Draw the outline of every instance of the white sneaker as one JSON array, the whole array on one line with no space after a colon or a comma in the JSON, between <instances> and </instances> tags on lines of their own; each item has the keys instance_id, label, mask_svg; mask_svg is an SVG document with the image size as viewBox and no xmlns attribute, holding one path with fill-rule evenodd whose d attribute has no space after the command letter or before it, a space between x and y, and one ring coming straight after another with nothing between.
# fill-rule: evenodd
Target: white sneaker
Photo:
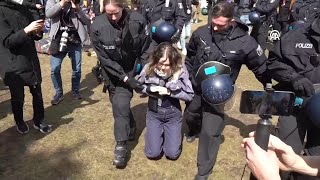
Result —
<instances>
[{"instance_id":1,"label":"white sneaker","mask_svg":"<svg viewBox=\"0 0 320 180\"><path fill-rule=\"evenodd\" d=\"M177 43L177 47L180 51L182 49L180 41L178 41Z\"/></svg>"},{"instance_id":2,"label":"white sneaker","mask_svg":"<svg viewBox=\"0 0 320 180\"><path fill-rule=\"evenodd\" d=\"M187 53L187 49L185 47L182 51L182 55L185 55L186 57Z\"/></svg>"}]
</instances>

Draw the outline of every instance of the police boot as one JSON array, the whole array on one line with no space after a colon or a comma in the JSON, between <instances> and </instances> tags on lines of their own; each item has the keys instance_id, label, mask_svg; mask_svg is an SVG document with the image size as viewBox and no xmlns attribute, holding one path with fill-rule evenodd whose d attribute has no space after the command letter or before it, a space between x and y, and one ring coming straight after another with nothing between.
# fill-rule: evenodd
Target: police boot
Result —
<instances>
[{"instance_id":1,"label":"police boot","mask_svg":"<svg viewBox=\"0 0 320 180\"><path fill-rule=\"evenodd\" d=\"M126 165L126 160L127 148L126 141L117 141L114 152L114 156L113 165L117 166L115 167L118 168L124 168Z\"/></svg>"}]
</instances>

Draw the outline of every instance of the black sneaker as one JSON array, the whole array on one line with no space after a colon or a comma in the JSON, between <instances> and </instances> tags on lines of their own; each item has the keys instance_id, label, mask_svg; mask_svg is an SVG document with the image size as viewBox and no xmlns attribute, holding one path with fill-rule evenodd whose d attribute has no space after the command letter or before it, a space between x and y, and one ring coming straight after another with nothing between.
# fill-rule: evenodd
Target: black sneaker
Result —
<instances>
[{"instance_id":1,"label":"black sneaker","mask_svg":"<svg viewBox=\"0 0 320 180\"><path fill-rule=\"evenodd\" d=\"M50 133L52 130L52 125L47 125L43 123L41 123L37 125L35 124L32 126L37 130L38 130L42 133Z\"/></svg>"},{"instance_id":2,"label":"black sneaker","mask_svg":"<svg viewBox=\"0 0 320 180\"><path fill-rule=\"evenodd\" d=\"M51 102L52 105L56 105L60 103L63 99L63 96L61 95L55 95L53 98L53 100Z\"/></svg>"},{"instance_id":3,"label":"black sneaker","mask_svg":"<svg viewBox=\"0 0 320 180\"><path fill-rule=\"evenodd\" d=\"M115 164L116 168L120 168L121 169L125 167L126 165L126 160L127 152L126 141L117 141L117 143L115 147L114 153L114 157L113 164L114 166Z\"/></svg>"},{"instance_id":4,"label":"black sneaker","mask_svg":"<svg viewBox=\"0 0 320 180\"><path fill-rule=\"evenodd\" d=\"M188 143L192 143L198 136L199 135L192 133L194 132L188 132L188 134L186 136L186 140Z\"/></svg>"},{"instance_id":5,"label":"black sneaker","mask_svg":"<svg viewBox=\"0 0 320 180\"><path fill-rule=\"evenodd\" d=\"M24 134L28 133L29 129L28 125L23 121L21 122L16 122L16 127L19 133Z\"/></svg>"}]
</instances>

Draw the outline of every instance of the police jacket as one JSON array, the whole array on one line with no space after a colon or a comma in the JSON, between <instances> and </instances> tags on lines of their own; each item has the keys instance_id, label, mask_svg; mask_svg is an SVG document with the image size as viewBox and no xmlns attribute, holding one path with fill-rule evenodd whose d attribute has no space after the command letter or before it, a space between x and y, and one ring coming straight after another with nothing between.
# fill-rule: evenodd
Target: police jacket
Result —
<instances>
[{"instance_id":1,"label":"police jacket","mask_svg":"<svg viewBox=\"0 0 320 180\"><path fill-rule=\"evenodd\" d=\"M144 18L137 12L131 11L124 8L122 17L119 22L114 24L110 22L105 14L103 14L97 17L96 18L91 26L90 35L92 43L103 68L107 74L111 81L115 82L119 80L123 80L126 75L132 76L134 73L134 68L135 62L140 60L141 55L145 52L148 47L148 37L145 32L146 32L146 22Z\"/></svg>"},{"instance_id":2,"label":"police jacket","mask_svg":"<svg viewBox=\"0 0 320 180\"><path fill-rule=\"evenodd\" d=\"M268 18L269 17L275 17L277 14L277 9L280 0L258 0L255 5L255 6L254 10L258 12L260 14L261 18L262 21L266 21Z\"/></svg>"},{"instance_id":3,"label":"police jacket","mask_svg":"<svg viewBox=\"0 0 320 180\"><path fill-rule=\"evenodd\" d=\"M142 14L147 20L147 23L150 24L162 18L163 20L172 22L175 26L177 29L182 30L186 17L181 0L145 0L143 7ZM167 7L166 5L166 1L169 2Z\"/></svg>"},{"instance_id":4,"label":"police jacket","mask_svg":"<svg viewBox=\"0 0 320 180\"><path fill-rule=\"evenodd\" d=\"M290 31L283 36L280 41L276 43L273 49L270 53L268 61L268 72L272 78L280 83L287 84L286 89L281 90L291 90L291 83L296 80L300 78L305 77L309 79L312 83L320 83L320 67L319 65L320 61L319 57L320 37L320 26L319 28L320 19L318 19L312 24L306 23L301 27Z\"/></svg>"},{"instance_id":5,"label":"police jacket","mask_svg":"<svg viewBox=\"0 0 320 180\"><path fill-rule=\"evenodd\" d=\"M311 23L312 22L313 22L319 13L320 10L319 3L320 5L319 0L297 0L292 7L291 11L291 15L292 21L296 21L300 20Z\"/></svg>"},{"instance_id":6,"label":"police jacket","mask_svg":"<svg viewBox=\"0 0 320 180\"><path fill-rule=\"evenodd\" d=\"M248 27L241 23L237 19L229 34L225 36L223 40L218 43L216 43L213 37L213 32L210 26L203 26L198 28L192 35L189 43L187 48L186 65L189 71L190 77L192 81L194 86L198 86L194 79L196 73L199 67L203 64L208 61L217 61L227 65L231 67L231 78L235 81L237 78L241 68L242 64L244 64L254 73L258 80L264 84L268 82L268 77L265 76L266 66L266 58L261 47L257 43L247 32Z\"/></svg>"},{"instance_id":7,"label":"police jacket","mask_svg":"<svg viewBox=\"0 0 320 180\"><path fill-rule=\"evenodd\" d=\"M42 80L41 79L41 74L39 61L36 50L34 40L32 34L25 34L24 28L30 24L34 20L32 14L27 7L19 5L8 4L4 2L0 2L0 65L4 72L5 73L0 76L4 76L4 81L6 85L14 85L17 83L30 86L40 84Z\"/></svg>"},{"instance_id":8,"label":"police jacket","mask_svg":"<svg viewBox=\"0 0 320 180\"><path fill-rule=\"evenodd\" d=\"M182 0L182 1L184 12L186 16L186 17L185 21L188 22L191 20L192 14L192 0Z\"/></svg>"}]
</instances>

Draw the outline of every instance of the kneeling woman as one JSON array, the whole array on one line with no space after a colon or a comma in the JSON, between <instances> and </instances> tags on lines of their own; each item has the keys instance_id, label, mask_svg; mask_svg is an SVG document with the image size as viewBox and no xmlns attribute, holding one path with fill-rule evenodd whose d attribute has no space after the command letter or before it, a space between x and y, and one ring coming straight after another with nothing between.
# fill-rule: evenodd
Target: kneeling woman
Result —
<instances>
[{"instance_id":1,"label":"kneeling woman","mask_svg":"<svg viewBox=\"0 0 320 180\"><path fill-rule=\"evenodd\" d=\"M142 93L149 95L148 108L146 118L146 123L147 131L145 135L145 155L151 159L156 159L161 157L162 153L169 159L174 160L178 158L181 152L182 134L181 136L182 122L182 114L179 100L187 101L191 101L194 94L187 69L182 60L181 56L173 46L169 43L161 43L152 54L150 58L150 62L146 64L138 79L144 86Z\"/></svg>"}]
</instances>

